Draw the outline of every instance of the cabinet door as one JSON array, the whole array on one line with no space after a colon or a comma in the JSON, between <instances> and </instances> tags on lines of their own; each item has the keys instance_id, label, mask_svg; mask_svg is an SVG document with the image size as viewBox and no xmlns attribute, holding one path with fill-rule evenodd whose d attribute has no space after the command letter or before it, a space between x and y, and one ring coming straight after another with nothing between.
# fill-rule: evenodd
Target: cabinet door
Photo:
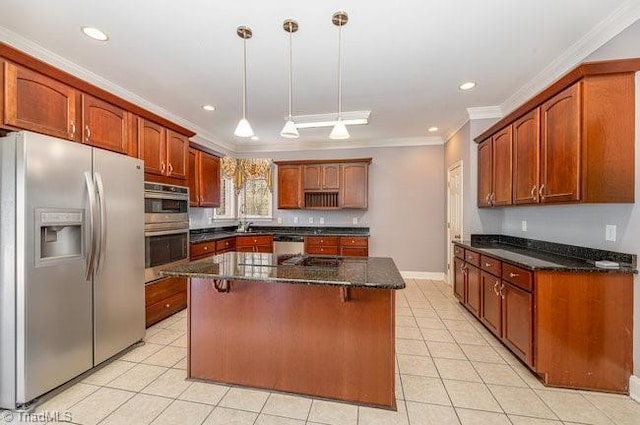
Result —
<instances>
[{"instance_id":1,"label":"cabinet door","mask_svg":"<svg viewBox=\"0 0 640 425\"><path fill-rule=\"evenodd\" d=\"M532 328L533 306L532 294L503 281L503 285L502 294L504 295L503 306L503 340L506 345L526 363L533 367L533 332Z\"/></svg>"},{"instance_id":2,"label":"cabinet door","mask_svg":"<svg viewBox=\"0 0 640 425\"><path fill-rule=\"evenodd\" d=\"M322 166L322 189L327 190L338 190L340 187L340 166L337 164L328 164Z\"/></svg>"},{"instance_id":3,"label":"cabinet door","mask_svg":"<svg viewBox=\"0 0 640 425\"><path fill-rule=\"evenodd\" d=\"M321 185L322 165L303 165L303 188L306 190L321 190Z\"/></svg>"},{"instance_id":4,"label":"cabinet door","mask_svg":"<svg viewBox=\"0 0 640 425\"><path fill-rule=\"evenodd\" d=\"M83 143L93 146L124 154L128 153L128 133L127 135L129 113L123 109L86 94L82 94L83 139Z\"/></svg>"},{"instance_id":5,"label":"cabinet door","mask_svg":"<svg viewBox=\"0 0 640 425\"><path fill-rule=\"evenodd\" d=\"M480 276L480 269L467 263L466 275L467 279L467 284L466 305L476 317L480 317L481 303Z\"/></svg>"},{"instance_id":6,"label":"cabinet door","mask_svg":"<svg viewBox=\"0 0 640 425\"><path fill-rule=\"evenodd\" d=\"M166 130L167 136L166 135L167 153L167 176L180 179L187 179L187 157L189 146L189 141L187 137L183 135L170 130Z\"/></svg>"},{"instance_id":7,"label":"cabinet door","mask_svg":"<svg viewBox=\"0 0 640 425\"><path fill-rule=\"evenodd\" d=\"M341 203L341 208L367 209L368 205L368 163L358 163L348 164L342 164L342 183L341 192L342 196Z\"/></svg>"},{"instance_id":8,"label":"cabinet door","mask_svg":"<svg viewBox=\"0 0 640 425\"><path fill-rule=\"evenodd\" d=\"M510 125L505 128L493 136L492 145L492 170L493 174L492 185L492 194L491 204L498 206L512 204L512 128Z\"/></svg>"},{"instance_id":9,"label":"cabinet door","mask_svg":"<svg viewBox=\"0 0 640 425\"><path fill-rule=\"evenodd\" d=\"M465 262L457 258L454 258L454 295L458 298L460 302L465 302L465 277L466 275L464 266Z\"/></svg>"},{"instance_id":10,"label":"cabinet door","mask_svg":"<svg viewBox=\"0 0 640 425\"><path fill-rule=\"evenodd\" d=\"M540 197L542 203L567 202L580 200L581 114L580 110L581 104L580 88L582 83L577 83L562 92L543 104L541 108L541 162Z\"/></svg>"},{"instance_id":11,"label":"cabinet door","mask_svg":"<svg viewBox=\"0 0 640 425\"><path fill-rule=\"evenodd\" d=\"M298 209L302 208L302 167L299 165L278 165L278 209Z\"/></svg>"},{"instance_id":12,"label":"cabinet door","mask_svg":"<svg viewBox=\"0 0 640 425\"><path fill-rule=\"evenodd\" d=\"M480 313L480 319L496 336L501 337L502 325L502 299L500 295L500 287L501 283L500 279L486 272L481 272L481 287L482 307Z\"/></svg>"},{"instance_id":13,"label":"cabinet door","mask_svg":"<svg viewBox=\"0 0 640 425\"><path fill-rule=\"evenodd\" d=\"M537 108L516 121L513 125L513 204L533 204L538 203L540 148L540 110Z\"/></svg>"},{"instance_id":14,"label":"cabinet door","mask_svg":"<svg viewBox=\"0 0 640 425\"><path fill-rule=\"evenodd\" d=\"M200 170L199 176L200 206L203 207L220 207L220 182L221 178L220 173L220 159L213 155L204 152L200 152L199 168Z\"/></svg>"},{"instance_id":15,"label":"cabinet door","mask_svg":"<svg viewBox=\"0 0 640 425\"><path fill-rule=\"evenodd\" d=\"M145 164L145 173L149 173L157 175L165 175L166 171L166 139L165 128L159 125L139 117L138 121L139 125L138 131L139 143L139 153Z\"/></svg>"},{"instance_id":16,"label":"cabinet door","mask_svg":"<svg viewBox=\"0 0 640 425\"><path fill-rule=\"evenodd\" d=\"M188 153L188 178L187 182L189 189L189 204L191 207L195 207L199 206L199 151L193 148L189 148Z\"/></svg>"},{"instance_id":17,"label":"cabinet door","mask_svg":"<svg viewBox=\"0 0 640 425\"><path fill-rule=\"evenodd\" d=\"M76 135L80 129L76 114L76 91L70 87L36 72L5 62L4 67L4 124L18 128L29 130L60 138L77 140Z\"/></svg>"},{"instance_id":18,"label":"cabinet door","mask_svg":"<svg viewBox=\"0 0 640 425\"><path fill-rule=\"evenodd\" d=\"M492 168L492 143L490 138L478 144L478 207L486 207L491 206L492 185L492 179L493 175Z\"/></svg>"}]
</instances>

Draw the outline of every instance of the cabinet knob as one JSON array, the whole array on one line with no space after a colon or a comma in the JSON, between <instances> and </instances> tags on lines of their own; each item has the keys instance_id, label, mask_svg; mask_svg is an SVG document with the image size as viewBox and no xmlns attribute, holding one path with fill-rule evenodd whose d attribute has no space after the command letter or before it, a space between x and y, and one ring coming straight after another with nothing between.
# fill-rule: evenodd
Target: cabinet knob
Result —
<instances>
[{"instance_id":1,"label":"cabinet knob","mask_svg":"<svg viewBox=\"0 0 640 425\"><path fill-rule=\"evenodd\" d=\"M225 246L229 246L229 242L225 242Z\"/></svg>"},{"instance_id":2,"label":"cabinet knob","mask_svg":"<svg viewBox=\"0 0 640 425\"><path fill-rule=\"evenodd\" d=\"M208 247L206 245L203 249L206 251L207 249L208 251Z\"/></svg>"},{"instance_id":3,"label":"cabinet knob","mask_svg":"<svg viewBox=\"0 0 640 425\"><path fill-rule=\"evenodd\" d=\"M320 248L320 251L322 252L325 250L322 248Z\"/></svg>"},{"instance_id":4,"label":"cabinet knob","mask_svg":"<svg viewBox=\"0 0 640 425\"><path fill-rule=\"evenodd\" d=\"M165 306L166 308L170 308L170 304L166 304Z\"/></svg>"},{"instance_id":5,"label":"cabinet knob","mask_svg":"<svg viewBox=\"0 0 640 425\"><path fill-rule=\"evenodd\" d=\"M509 276L512 278L517 277L520 275L516 273L510 273Z\"/></svg>"},{"instance_id":6,"label":"cabinet knob","mask_svg":"<svg viewBox=\"0 0 640 425\"><path fill-rule=\"evenodd\" d=\"M325 241L322 239L319 241L322 243Z\"/></svg>"},{"instance_id":7,"label":"cabinet knob","mask_svg":"<svg viewBox=\"0 0 640 425\"><path fill-rule=\"evenodd\" d=\"M353 243L351 244L355 243L355 240L352 239L351 243Z\"/></svg>"},{"instance_id":8,"label":"cabinet knob","mask_svg":"<svg viewBox=\"0 0 640 425\"><path fill-rule=\"evenodd\" d=\"M489 267L487 268L491 267L491 264L490 263L485 263L485 267Z\"/></svg>"}]
</instances>

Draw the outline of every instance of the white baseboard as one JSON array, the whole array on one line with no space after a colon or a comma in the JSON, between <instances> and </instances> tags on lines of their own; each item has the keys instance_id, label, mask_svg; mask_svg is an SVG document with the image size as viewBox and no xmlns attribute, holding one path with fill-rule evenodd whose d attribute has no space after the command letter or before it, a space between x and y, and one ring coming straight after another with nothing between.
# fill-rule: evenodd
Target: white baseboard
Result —
<instances>
[{"instance_id":1,"label":"white baseboard","mask_svg":"<svg viewBox=\"0 0 640 425\"><path fill-rule=\"evenodd\" d=\"M640 403L640 377L633 375L630 376L629 385L629 394L631 398Z\"/></svg>"},{"instance_id":2,"label":"white baseboard","mask_svg":"<svg viewBox=\"0 0 640 425\"><path fill-rule=\"evenodd\" d=\"M401 277L408 279L415 279L436 280L440 280L445 281L445 274L442 272L423 272L405 271L401 271Z\"/></svg>"}]
</instances>

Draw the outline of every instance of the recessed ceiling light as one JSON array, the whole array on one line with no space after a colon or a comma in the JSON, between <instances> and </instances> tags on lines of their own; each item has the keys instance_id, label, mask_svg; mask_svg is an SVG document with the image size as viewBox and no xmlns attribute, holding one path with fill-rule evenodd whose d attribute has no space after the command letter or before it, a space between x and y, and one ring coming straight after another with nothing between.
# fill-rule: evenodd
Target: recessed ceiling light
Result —
<instances>
[{"instance_id":1,"label":"recessed ceiling light","mask_svg":"<svg viewBox=\"0 0 640 425\"><path fill-rule=\"evenodd\" d=\"M435 132L439 130L439 128L435 126L430 127L428 128L428 132Z\"/></svg>"},{"instance_id":2,"label":"recessed ceiling light","mask_svg":"<svg viewBox=\"0 0 640 425\"><path fill-rule=\"evenodd\" d=\"M212 105L207 104L202 106L202 109L208 111L215 111L216 107Z\"/></svg>"},{"instance_id":3,"label":"recessed ceiling light","mask_svg":"<svg viewBox=\"0 0 640 425\"><path fill-rule=\"evenodd\" d=\"M470 82L465 82L459 85L459 89L464 91L473 89L474 88L475 88L477 83L472 81L468 81Z\"/></svg>"},{"instance_id":4,"label":"recessed ceiling light","mask_svg":"<svg viewBox=\"0 0 640 425\"><path fill-rule=\"evenodd\" d=\"M96 28L87 26L82 26L84 27L81 27L82 32L87 36L95 40L102 41L106 41L110 38L104 32Z\"/></svg>"},{"instance_id":5,"label":"recessed ceiling light","mask_svg":"<svg viewBox=\"0 0 640 425\"><path fill-rule=\"evenodd\" d=\"M259 140L259 137L257 136L253 136L252 135L251 140L255 141Z\"/></svg>"}]
</instances>

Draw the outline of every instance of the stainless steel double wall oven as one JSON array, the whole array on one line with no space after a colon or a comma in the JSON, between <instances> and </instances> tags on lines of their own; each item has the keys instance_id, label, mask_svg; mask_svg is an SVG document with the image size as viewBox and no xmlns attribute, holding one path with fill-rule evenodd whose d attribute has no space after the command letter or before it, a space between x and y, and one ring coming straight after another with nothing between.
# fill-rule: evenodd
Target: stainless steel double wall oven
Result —
<instances>
[{"instance_id":1,"label":"stainless steel double wall oven","mask_svg":"<svg viewBox=\"0 0 640 425\"><path fill-rule=\"evenodd\" d=\"M160 184L145 182L145 281L149 283L160 278L159 270L164 266L188 261L189 249L189 196L187 187Z\"/></svg>"}]
</instances>

